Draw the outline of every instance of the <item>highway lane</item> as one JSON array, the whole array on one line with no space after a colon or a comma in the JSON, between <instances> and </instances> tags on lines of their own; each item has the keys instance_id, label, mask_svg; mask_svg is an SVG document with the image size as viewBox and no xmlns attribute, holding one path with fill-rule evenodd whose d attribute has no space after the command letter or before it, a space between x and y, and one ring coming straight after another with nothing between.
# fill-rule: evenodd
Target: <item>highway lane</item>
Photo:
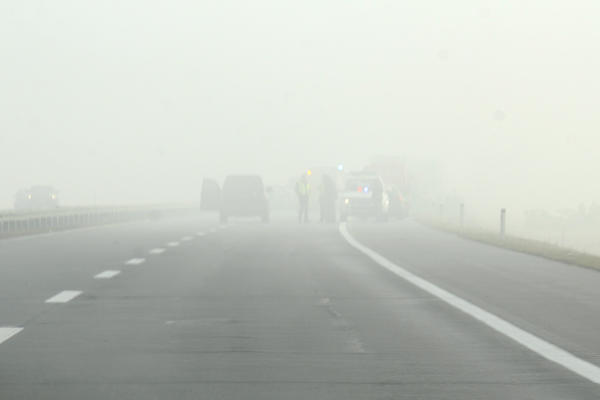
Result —
<instances>
[{"instance_id":1,"label":"highway lane","mask_svg":"<svg viewBox=\"0 0 600 400\"><path fill-rule=\"evenodd\" d=\"M600 272L552 261L539 257L506 250L464 239L428 228L410 220L385 225L355 222L350 229L360 241L393 261L424 278L494 313L528 331L546 339L580 357L600 366Z\"/></svg>"},{"instance_id":2,"label":"highway lane","mask_svg":"<svg viewBox=\"0 0 600 400\"><path fill-rule=\"evenodd\" d=\"M207 231L217 225L213 218L201 217L164 219L96 227L45 234L34 236L0 240L0 325L14 325L21 326L44 309L40 302L63 290L84 288L94 283L90 278L106 270L121 270L132 267L125 262L134 259L146 259L154 255L149 252L157 248L167 248L167 243L195 231Z\"/></svg>"},{"instance_id":3,"label":"highway lane","mask_svg":"<svg viewBox=\"0 0 600 400\"><path fill-rule=\"evenodd\" d=\"M598 386L548 361L384 270L350 247L340 236L336 226L300 226L280 219L269 225L244 221L210 232L208 220L178 221L157 225L153 232L130 225L117 228L128 241L127 249L108 245L111 235L100 231L82 232L79 236L80 258L94 254L80 272L70 267L60 275L50 283L33 283L28 297L12 301L15 310L0 309L0 324L26 307L18 303L36 302L43 312L30 316L23 331L0 345L0 398L15 399L214 399L398 399L596 399L600 394ZM409 251L396 242L392 246L385 239L411 231L415 239L406 246L421 246L436 255L441 239L410 224L371 225L354 224L349 228L356 236L396 258ZM109 280L94 280L91 274L140 256L134 249L146 251L173 240L180 244L148 258L142 265L122 267L123 273ZM46 294L78 284L84 293L65 304L43 304ZM71 240L59 240L53 244L37 242L20 250L53 247L58 255ZM42 265L31 255L23 254L23 265L35 272ZM423 267L422 273L434 276L434 268L444 268L443 262ZM208 234L186 241L200 230ZM390 234L377 237L383 229ZM24 282L13 279L11 286ZM17 257L17 249L8 252Z\"/></svg>"}]
</instances>

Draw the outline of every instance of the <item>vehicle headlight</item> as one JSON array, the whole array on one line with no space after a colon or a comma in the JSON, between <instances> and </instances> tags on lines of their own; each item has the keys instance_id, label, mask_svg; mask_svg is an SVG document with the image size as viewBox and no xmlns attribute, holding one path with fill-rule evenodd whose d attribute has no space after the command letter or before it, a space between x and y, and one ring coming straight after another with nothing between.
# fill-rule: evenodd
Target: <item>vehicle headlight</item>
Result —
<instances>
[{"instance_id":1,"label":"vehicle headlight","mask_svg":"<svg viewBox=\"0 0 600 400\"><path fill-rule=\"evenodd\" d=\"M344 204L348 205L350 203L350 199L349 198L345 198L344 200Z\"/></svg>"}]
</instances>

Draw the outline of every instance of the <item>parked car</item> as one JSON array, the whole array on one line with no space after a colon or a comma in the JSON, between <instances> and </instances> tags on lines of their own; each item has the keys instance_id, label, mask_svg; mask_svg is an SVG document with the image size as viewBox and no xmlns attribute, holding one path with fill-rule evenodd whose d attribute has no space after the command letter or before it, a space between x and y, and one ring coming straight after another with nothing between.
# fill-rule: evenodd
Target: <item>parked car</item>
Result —
<instances>
[{"instance_id":1,"label":"parked car","mask_svg":"<svg viewBox=\"0 0 600 400\"><path fill-rule=\"evenodd\" d=\"M53 187L49 186L36 185L28 189L23 189L18 191L15 196L14 208L17 210L28 210L49 209L58 208L59 204L57 191Z\"/></svg>"}]
</instances>

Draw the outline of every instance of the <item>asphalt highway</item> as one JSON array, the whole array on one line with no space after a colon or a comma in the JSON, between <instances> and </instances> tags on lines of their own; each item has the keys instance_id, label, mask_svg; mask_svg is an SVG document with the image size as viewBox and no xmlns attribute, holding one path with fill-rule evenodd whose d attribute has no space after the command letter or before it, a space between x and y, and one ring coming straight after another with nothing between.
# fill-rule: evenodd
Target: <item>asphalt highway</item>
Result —
<instances>
[{"instance_id":1,"label":"asphalt highway","mask_svg":"<svg viewBox=\"0 0 600 400\"><path fill-rule=\"evenodd\" d=\"M337 225L297 225L293 218L275 217L270 225L250 220L236 220L221 226L214 215L123 224L0 241L0 399L477 399L600 399L600 385L560 363L554 362L510 337L383 267L348 242ZM351 221L345 229L357 241L405 270L593 366L600 365L600 273L471 242L405 220L386 223Z\"/></svg>"}]
</instances>

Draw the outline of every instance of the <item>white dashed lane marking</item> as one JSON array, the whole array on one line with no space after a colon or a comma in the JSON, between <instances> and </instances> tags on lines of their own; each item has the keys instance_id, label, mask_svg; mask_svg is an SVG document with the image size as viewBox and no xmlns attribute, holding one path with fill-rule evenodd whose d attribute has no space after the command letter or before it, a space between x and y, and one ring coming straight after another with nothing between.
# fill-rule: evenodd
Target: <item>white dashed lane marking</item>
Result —
<instances>
[{"instance_id":1,"label":"white dashed lane marking","mask_svg":"<svg viewBox=\"0 0 600 400\"><path fill-rule=\"evenodd\" d=\"M70 290L65 290L51 297L44 302L49 303L67 303L81 294L82 294L82 291Z\"/></svg>"},{"instance_id":2,"label":"white dashed lane marking","mask_svg":"<svg viewBox=\"0 0 600 400\"><path fill-rule=\"evenodd\" d=\"M149 251L149 254L158 255L156 254L161 254L165 252L165 249L163 248L154 248Z\"/></svg>"},{"instance_id":3,"label":"white dashed lane marking","mask_svg":"<svg viewBox=\"0 0 600 400\"><path fill-rule=\"evenodd\" d=\"M94 279L109 279L114 277L121 273L121 271L117 270L106 270L94 276Z\"/></svg>"},{"instance_id":4,"label":"white dashed lane marking","mask_svg":"<svg viewBox=\"0 0 600 400\"><path fill-rule=\"evenodd\" d=\"M0 327L0 344L11 338L13 336L17 334L23 330L23 328L21 327Z\"/></svg>"},{"instance_id":5,"label":"white dashed lane marking","mask_svg":"<svg viewBox=\"0 0 600 400\"><path fill-rule=\"evenodd\" d=\"M195 234L199 237L200 237L207 235L203 232L198 232Z\"/></svg>"},{"instance_id":6,"label":"white dashed lane marking","mask_svg":"<svg viewBox=\"0 0 600 400\"><path fill-rule=\"evenodd\" d=\"M176 242L171 242L167 243L167 246L170 247L175 247L179 246L179 242L174 241Z\"/></svg>"},{"instance_id":7,"label":"white dashed lane marking","mask_svg":"<svg viewBox=\"0 0 600 400\"><path fill-rule=\"evenodd\" d=\"M193 237L189 236L185 236L181 238L181 241L189 241L193 240Z\"/></svg>"},{"instance_id":8,"label":"white dashed lane marking","mask_svg":"<svg viewBox=\"0 0 600 400\"><path fill-rule=\"evenodd\" d=\"M134 258L129 260L124 264L129 265L139 265L145 262L145 258Z\"/></svg>"}]
</instances>

